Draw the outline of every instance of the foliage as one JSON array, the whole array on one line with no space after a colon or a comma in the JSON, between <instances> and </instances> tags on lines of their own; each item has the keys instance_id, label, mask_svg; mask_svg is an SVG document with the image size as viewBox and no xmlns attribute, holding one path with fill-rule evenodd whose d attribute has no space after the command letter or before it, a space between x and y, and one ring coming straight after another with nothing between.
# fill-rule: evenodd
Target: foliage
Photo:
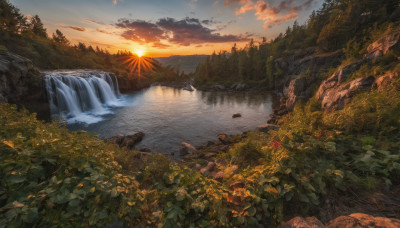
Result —
<instances>
[{"instance_id":1,"label":"foliage","mask_svg":"<svg viewBox=\"0 0 400 228\"><path fill-rule=\"evenodd\" d=\"M204 61L200 62L194 75L196 84L206 86L218 84L230 85L241 82L249 83L272 90L276 88L276 82L282 79L284 72L275 60L285 61L290 63L296 53L317 49L316 53L322 54L343 49L346 55L347 61L359 58L366 52L366 47L389 29L398 26L398 22L391 21L391 16L394 11L399 9L393 0L371 0L367 1L359 0L352 1L334 0L326 0L318 11L312 13L305 25L299 25L296 21L292 27L288 27L285 33L268 42L264 38L258 45L252 40L242 49L238 50L234 44L230 54L223 51L215 55L215 53Z\"/></svg>"},{"instance_id":2,"label":"foliage","mask_svg":"<svg viewBox=\"0 0 400 228\"><path fill-rule=\"evenodd\" d=\"M2 104L0 110L1 172L0 187L0 223L9 227L30 225L43 226L106 226L112 224L121 224L125 226L201 227L210 226L250 226L279 224L286 216L293 214L309 214L318 208L326 195L334 188L340 191L351 189L355 191L373 190L383 184L388 185L400 183L398 177L400 173L399 134L400 88L397 82L373 92L359 95L344 109L328 115L321 113L319 101L312 99L305 104L298 104L293 111L281 120L281 129L264 134L250 133L247 138L232 147L225 157L228 166L218 168L228 174L232 164L240 165L239 171L225 176L223 182L219 182L179 163L175 163L161 155L142 156L139 152L129 151L98 140L96 136L81 132L70 132L58 123L42 123L25 111L19 111L13 106Z\"/></svg>"}]
</instances>

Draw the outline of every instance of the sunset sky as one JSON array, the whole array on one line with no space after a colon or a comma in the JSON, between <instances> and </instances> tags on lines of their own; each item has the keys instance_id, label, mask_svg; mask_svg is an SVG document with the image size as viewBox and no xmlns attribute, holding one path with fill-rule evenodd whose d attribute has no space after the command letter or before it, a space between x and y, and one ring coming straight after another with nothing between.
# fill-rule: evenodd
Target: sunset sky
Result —
<instances>
[{"instance_id":1,"label":"sunset sky","mask_svg":"<svg viewBox=\"0 0 400 228\"><path fill-rule=\"evenodd\" d=\"M176 55L203 54L210 54L214 51L229 50L235 42L242 48L252 38L259 42L263 36L270 40L282 32L296 20L301 24L305 22L312 11L317 9L322 5L323 0L140 0L27 0L9 0L26 15L39 15L50 35L57 29L61 30L72 43L82 42L107 49L111 52L124 49L134 52L140 49L145 51L145 55L153 57Z\"/></svg>"}]
</instances>

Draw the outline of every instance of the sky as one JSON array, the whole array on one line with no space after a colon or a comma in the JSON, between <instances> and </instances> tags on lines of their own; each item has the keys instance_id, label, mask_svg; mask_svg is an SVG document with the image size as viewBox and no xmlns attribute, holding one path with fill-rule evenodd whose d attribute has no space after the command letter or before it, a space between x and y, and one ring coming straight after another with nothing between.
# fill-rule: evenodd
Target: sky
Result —
<instances>
[{"instance_id":1,"label":"sky","mask_svg":"<svg viewBox=\"0 0 400 228\"><path fill-rule=\"evenodd\" d=\"M107 49L112 53L122 50L136 51L143 50L146 56L157 57L177 55L210 54L224 50L229 51L235 42L239 47L243 47L253 38L257 43L264 37L268 40L273 39L296 21L300 24L305 23L312 11L318 9L322 4L323 0L67 0L8 0L26 15L39 15L50 35L58 29L63 32L73 45L79 42Z\"/></svg>"}]
</instances>

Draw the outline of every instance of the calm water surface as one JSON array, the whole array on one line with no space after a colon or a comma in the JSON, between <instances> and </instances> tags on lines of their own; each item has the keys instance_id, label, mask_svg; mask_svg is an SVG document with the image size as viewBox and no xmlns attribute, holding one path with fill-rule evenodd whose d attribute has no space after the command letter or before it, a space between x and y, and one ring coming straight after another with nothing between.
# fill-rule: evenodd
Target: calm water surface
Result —
<instances>
[{"instance_id":1,"label":"calm water surface","mask_svg":"<svg viewBox=\"0 0 400 228\"><path fill-rule=\"evenodd\" d=\"M268 116L272 113L273 97L270 93L256 92L210 92L196 91L190 92L185 90L161 86L154 86L141 91L124 95L123 100L124 105L113 109L112 113L102 117L103 121L92 124L81 124L77 123L69 125L70 130L86 130L107 138L112 136L133 134L141 131L146 134L143 140L136 148L149 148L154 152L158 152L169 155L173 152L177 158L180 144L185 141L196 146L202 145L210 140L217 140L217 135L221 133L232 134L239 134L248 130L253 130L258 126L266 123ZM233 113L242 113L242 118L232 118Z\"/></svg>"}]
</instances>

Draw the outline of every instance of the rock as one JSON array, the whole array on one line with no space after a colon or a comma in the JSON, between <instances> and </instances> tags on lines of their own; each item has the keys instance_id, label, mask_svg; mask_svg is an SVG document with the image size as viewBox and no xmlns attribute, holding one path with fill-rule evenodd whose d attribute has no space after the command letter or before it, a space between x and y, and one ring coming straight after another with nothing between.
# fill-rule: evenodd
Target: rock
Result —
<instances>
[{"instance_id":1,"label":"rock","mask_svg":"<svg viewBox=\"0 0 400 228\"><path fill-rule=\"evenodd\" d=\"M213 89L218 90L225 90L225 86L221 85L215 85L211 88Z\"/></svg>"},{"instance_id":2,"label":"rock","mask_svg":"<svg viewBox=\"0 0 400 228\"><path fill-rule=\"evenodd\" d=\"M184 142L182 142L180 146L180 150L179 151L181 156L184 156L188 154L195 154L197 151L197 149L192 145L188 143Z\"/></svg>"},{"instance_id":3,"label":"rock","mask_svg":"<svg viewBox=\"0 0 400 228\"><path fill-rule=\"evenodd\" d=\"M398 43L400 38L400 30L399 28L395 29L392 28L386 32L380 39L374 42L367 47L367 52L364 57L365 59L372 60L382 56L386 54L390 49L392 47Z\"/></svg>"},{"instance_id":4,"label":"rock","mask_svg":"<svg viewBox=\"0 0 400 228\"><path fill-rule=\"evenodd\" d=\"M35 68L30 60L6 51L0 51L0 103L5 102L21 105L28 109L29 111L37 113L39 118L49 120L50 118L50 108L44 82L44 74L41 74L37 68Z\"/></svg>"},{"instance_id":5,"label":"rock","mask_svg":"<svg viewBox=\"0 0 400 228\"><path fill-rule=\"evenodd\" d=\"M232 84L231 89L238 91L242 91L247 89L248 88L247 84L243 83L238 83L233 85Z\"/></svg>"},{"instance_id":6,"label":"rock","mask_svg":"<svg viewBox=\"0 0 400 228\"><path fill-rule=\"evenodd\" d=\"M217 165L213 162L208 162L207 166L201 169L200 168L200 172L204 175L206 174L207 171L209 173L213 171L216 166Z\"/></svg>"},{"instance_id":7,"label":"rock","mask_svg":"<svg viewBox=\"0 0 400 228\"><path fill-rule=\"evenodd\" d=\"M225 134L219 134L218 137L219 141L223 143L223 144L227 144L228 143L227 139L228 141L228 136Z\"/></svg>"},{"instance_id":8,"label":"rock","mask_svg":"<svg viewBox=\"0 0 400 228\"><path fill-rule=\"evenodd\" d=\"M258 127L257 126L258 131L260 131L266 133L271 130L278 130L279 128L279 126L271 124L264 124L266 125L262 125Z\"/></svg>"},{"instance_id":9,"label":"rock","mask_svg":"<svg viewBox=\"0 0 400 228\"><path fill-rule=\"evenodd\" d=\"M358 78L344 85L342 85L326 90L321 98L321 106L324 110L329 111L339 110L343 109L346 104L350 102L350 98L356 94L366 90L370 89L375 80L374 76L369 76L371 77Z\"/></svg>"},{"instance_id":10,"label":"rock","mask_svg":"<svg viewBox=\"0 0 400 228\"><path fill-rule=\"evenodd\" d=\"M216 173L214 177L214 179L218 180L222 180L224 176L224 172L222 171L220 171Z\"/></svg>"},{"instance_id":11,"label":"rock","mask_svg":"<svg viewBox=\"0 0 400 228\"><path fill-rule=\"evenodd\" d=\"M279 228L324 228L324 227L323 223L313 216L314 217L309 217L305 218L301 217L298 216L286 222L279 226Z\"/></svg>"},{"instance_id":12,"label":"rock","mask_svg":"<svg viewBox=\"0 0 400 228\"><path fill-rule=\"evenodd\" d=\"M192 92L190 91L194 91L194 90L191 85L192 84L187 83L186 82L183 88L183 89Z\"/></svg>"},{"instance_id":13,"label":"rock","mask_svg":"<svg viewBox=\"0 0 400 228\"><path fill-rule=\"evenodd\" d=\"M394 71L396 72L390 72L376 79L374 85L372 86L378 90L378 91L382 89L383 87L392 83L394 79L399 77L400 73L399 71Z\"/></svg>"},{"instance_id":14,"label":"rock","mask_svg":"<svg viewBox=\"0 0 400 228\"><path fill-rule=\"evenodd\" d=\"M364 228L375 227L396 228L400 227L400 220L391 218L378 217L374 217L370 215L359 213L355 213L348 216L341 216L337 218L330 221L326 226L326 228L335 228L350 227L348 228L355 227L366 227Z\"/></svg>"},{"instance_id":15,"label":"rock","mask_svg":"<svg viewBox=\"0 0 400 228\"><path fill-rule=\"evenodd\" d=\"M236 113L232 115L232 118L238 118L243 116L239 113Z\"/></svg>"},{"instance_id":16,"label":"rock","mask_svg":"<svg viewBox=\"0 0 400 228\"><path fill-rule=\"evenodd\" d=\"M201 165L197 163L195 166L195 169L200 170L201 169Z\"/></svg>"},{"instance_id":17,"label":"rock","mask_svg":"<svg viewBox=\"0 0 400 228\"><path fill-rule=\"evenodd\" d=\"M137 133L132 135L122 136L116 136L112 137L109 139L107 140L118 145L121 147L126 147L129 149L134 149L134 146L142 140L146 133L140 132ZM149 151L145 151L143 152L147 152Z\"/></svg>"},{"instance_id":18,"label":"rock","mask_svg":"<svg viewBox=\"0 0 400 228\"><path fill-rule=\"evenodd\" d=\"M221 151L225 152L228 151L229 147L228 145L222 145L218 147L218 150Z\"/></svg>"},{"instance_id":19,"label":"rock","mask_svg":"<svg viewBox=\"0 0 400 228\"><path fill-rule=\"evenodd\" d=\"M151 149L149 148L142 148L138 151L145 152L151 152Z\"/></svg>"},{"instance_id":20,"label":"rock","mask_svg":"<svg viewBox=\"0 0 400 228\"><path fill-rule=\"evenodd\" d=\"M208 141L205 146L207 147L211 146L215 144L216 143L212 141Z\"/></svg>"},{"instance_id":21,"label":"rock","mask_svg":"<svg viewBox=\"0 0 400 228\"><path fill-rule=\"evenodd\" d=\"M325 95L326 91L332 88L339 86L342 82L346 81L349 76L354 72L360 68L360 66L365 62L361 60L359 61L353 62L346 65L340 68L330 77L322 82L315 96L321 100L324 95Z\"/></svg>"}]
</instances>

